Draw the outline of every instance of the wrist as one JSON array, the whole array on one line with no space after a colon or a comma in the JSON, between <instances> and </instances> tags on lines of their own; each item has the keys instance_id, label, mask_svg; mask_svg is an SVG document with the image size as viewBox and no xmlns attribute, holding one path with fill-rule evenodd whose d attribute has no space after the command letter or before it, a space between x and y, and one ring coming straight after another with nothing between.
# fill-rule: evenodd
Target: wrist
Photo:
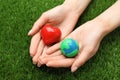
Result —
<instances>
[{"instance_id":1,"label":"wrist","mask_svg":"<svg viewBox=\"0 0 120 80\"><path fill-rule=\"evenodd\" d=\"M80 14L84 13L83 12L91 1L92 0L65 0L65 1L62 5L64 6L64 10L65 9L68 11L73 12L80 15Z\"/></svg>"},{"instance_id":2,"label":"wrist","mask_svg":"<svg viewBox=\"0 0 120 80\"><path fill-rule=\"evenodd\" d=\"M95 22L98 26L95 27L99 27L99 29L101 33L103 36L103 37L110 33L111 32L116 28L113 24L112 26L111 23L103 18L101 17L97 17L91 21Z\"/></svg>"},{"instance_id":3,"label":"wrist","mask_svg":"<svg viewBox=\"0 0 120 80\"><path fill-rule=\"evenodd\" d=\"M120 3L120 0L116 1L116 3L106 10L100 15L93 20L95 20L101 24L102 24L103 32L104 30L105 35L109 33L115 29L119 26L120 26L120 9L119 11L120 5L119 7Z\"/></svg>"},{"instance_id":4,"label":"wrist","mask_svg":"<svg viewBox=\"0 0 120 80\"><path fill-rule=\"evenodd\" d=\"M104 20L97 18L94 19L89 22L92 22L94 25L93 30L95 27L95 29L99 35L101 35L102 38L107 35L107 34L111 32L111 31L106 27L110 25L106 23L108 22L105 22Z\"/></svg>"}]
</instances>

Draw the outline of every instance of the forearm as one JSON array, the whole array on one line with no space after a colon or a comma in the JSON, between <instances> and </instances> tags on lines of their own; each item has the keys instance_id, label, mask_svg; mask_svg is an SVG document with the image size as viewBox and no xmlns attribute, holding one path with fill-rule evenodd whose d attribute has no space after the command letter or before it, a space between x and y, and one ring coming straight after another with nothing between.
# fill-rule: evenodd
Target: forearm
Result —
<instances>
[{"instance_id":1,"label":"forearm","mask_svg":"<svg viewBox=\"0 0 120 80\"><path fill-rule=\"evenodd\" d=\"M91 1L92 0L65 0L63 4L63 6L64 4L66 9L71 11L74 12L78 13L79 15L83 13L83 12Z\"/></svg>"},{"instance_id":2,"label":"forearm","mask_svg":"<svg viewBox=\"0 0 120 80\"><path fill-rule=\"evenodd\" d=\"M120 0L117 0L119 1L115 1L117 2L109 8L100 15L94 19L100 21L103 25L104 23L104 27L103 27L105 30L106 34L112 31L118 27L119 25L120 27Z\"/></svg>"}]
</instances>

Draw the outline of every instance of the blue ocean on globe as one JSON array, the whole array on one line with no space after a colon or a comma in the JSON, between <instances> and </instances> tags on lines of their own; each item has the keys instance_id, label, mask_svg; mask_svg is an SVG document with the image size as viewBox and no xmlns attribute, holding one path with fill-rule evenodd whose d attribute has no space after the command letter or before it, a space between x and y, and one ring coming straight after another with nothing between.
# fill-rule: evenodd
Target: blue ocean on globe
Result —
<instances>
[{"instance_id":1,"label":"blue ocean on globe","mask_svg":"<svg viewBox=\"0 0 120 80\"><path fill-rule=\"evenodd\" d=\"M69 48L67 49L65 48L63 49L66 54L69 54L75 50L78 50L79 48L77 44L74 40L70 39L70 42L68 43L67 44Z\"/></svg>"}]
</instances>

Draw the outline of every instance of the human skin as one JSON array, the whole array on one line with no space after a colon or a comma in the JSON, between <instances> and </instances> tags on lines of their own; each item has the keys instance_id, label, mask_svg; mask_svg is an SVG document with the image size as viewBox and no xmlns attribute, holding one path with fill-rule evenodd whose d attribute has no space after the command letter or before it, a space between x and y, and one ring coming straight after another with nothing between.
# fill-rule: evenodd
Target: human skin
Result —
<instances>
[{"instance_id":1,"label":"human skin","mask_svg":"<svg viewBox=\"0 0 120 80\"><path fill-rule=\"evenodd\" d=\"M48 48L46 53L49 54L44 57L40 57L39 60L41 62L44 64L45 64L49 67L71 67L71 72L74 72L87 61L96 54L97 51L99 47L101 40L109 33L115 29L119 26L120 26L120 0L117 0L119 1L115 1L117 2L109 8L97 17L96 18L92 20L87 22L81 26L79 27L67 36L66 38L72 38L78 41L80 48L80 50L78 54L75 58L67 58L63 56L60 50L60 44L61 42L58 43L49 48Z\"/></svg>"},{"instance_id":2,"label":"human skin","mask_svg":"<svg viewBox=\"0 0 120 80\"><path fill-rule=\"evenodd\" d=\"M29 35L33 36L31 40L30 49L30 55L32 56L33 64L37 64L38 62L38 57L46 55L45 54L45 50L49 47L44 44L42 39L41 38L40 31L43 25L47 24L48 23L59 28L60 28L60 29L62 33L61 40L69 34L73 29L74 28L79 17L83 12L90 2L91 0L65 0L65 2L63 4L56 7L48 11L43 13L39 19L35 22L32 28L29 32L28 35ZM42 65L39 62L38 66Z\"/></svg>"}]
</instances>

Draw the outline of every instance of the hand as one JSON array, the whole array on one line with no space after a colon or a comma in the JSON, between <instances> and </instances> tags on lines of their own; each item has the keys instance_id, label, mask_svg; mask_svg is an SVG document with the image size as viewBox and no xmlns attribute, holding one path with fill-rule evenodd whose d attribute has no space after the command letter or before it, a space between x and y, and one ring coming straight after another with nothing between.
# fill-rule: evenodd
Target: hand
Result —
<instances>
[{"instance_id":1,"label":"hand","mask_svg":"<svg viewBox=\"0 0 120 80\"><path fill-rule=\"evenodd\" d=\"M65 0L63 4L52 9L48 11L43 13L41 17L37 20L33 26L33 28L29 31L28 35L35 35L32 38L30 48L30 54L33 58L33 63L36 64L38 63L39 68L41 64L39 63L38 62L38 57L42 56L42 57L46 55L45 52L48 47L44 45L44 44L39 33L39 32L43 25L47 24L48 23L54 26L59 27L62 33L61 40L69 34L73 29L74 28L77 21L79 17L83 12L91 1L92 0L83 0L85 1L81 0Z\"/></svg>"},{"instance_id":2,"label":"hand","mask_svg":"<svg viewBox=\"0 0 120 80\"><path fill-rule=\"evenodd\" d=\"M66 9L64 5L59 5L61 6L58 6L42 14L42 16L37 20L33 26L34 27L30 30L29 35L34 35L31 40L30 50L30 54L33 58L33 63L36 64L37 64L38 60L38 58L41 54L42 57L43 55L44 54L46 49L47 49L47 45L46 47L45 44L44 44L42 39L41 38L40 31L43 25L47 24L48 23L54 26L59 27L62 33L61 39L62 39L70 33L73 29L78 19L80 14L74 12L70 10ZM39 65L40 67L40 64Z\"/></svg>"},{"instance_id":3,"label":"hand","mask_svg":"<svg viewBox=\"0 0 120 80\"><path fill-rule=\"evenodd\" d=\"M87 22L81 26L79 27L69 35L65 38L72 38L76 40L77 41L78 41L80 48L80 50L78 54L75 58L67 58L63 56L60 50L60 44L61 42L52 46L53 47L48 48L47 53L48 55L44 57L39 59L39 61L40 61L50 67L70 67L71 65L71 71L73 72L75 71L87 61L93 56L95 55L99 47L100 43L102 39L106 34L105 25L99 21L93 20L88 22Z\"/></svg>"},{"instance_id":4,"label":"hand","mask_svg":"<svg viewBox=\"0 0 120 80\"><path fill-rule=\"evenodd\" d=\"M53 67L70 67L71 65L71 71L73 72L75 71L88 60L93 56L95 55L99 47L101 41L105 35L106 35L115 29L120 25L120 9L119 11L120 5L119 7L120 3L120 0L116 1L116 3L101 14L93 20L86 23L79 27L69 35L68 34L67 38L72 38L78 41L80 46L80 50L78 54L75 58L67 58L62 55L60 49L59 51L60 45L61 42L51 47L47 50L47 54L50 54L45 57L41 58L39 58L39 62L40 61L44 63L48 66ZM51 54L52 52L54 54ZM114 13L113 11L114 9Z\"/></svg>"}]
</instances>

